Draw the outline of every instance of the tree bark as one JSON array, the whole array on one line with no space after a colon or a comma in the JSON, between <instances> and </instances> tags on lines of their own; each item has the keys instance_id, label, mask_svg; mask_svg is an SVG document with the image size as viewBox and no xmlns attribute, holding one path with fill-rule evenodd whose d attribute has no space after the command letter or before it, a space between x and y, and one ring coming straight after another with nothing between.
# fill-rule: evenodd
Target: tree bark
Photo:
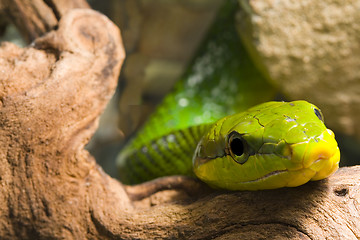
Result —
<instances>
[{"instance_id":1,"label":"tree bark","mask_svg":"<svg viewBox=\"0 0 360 240\"><path fill-rule=\"evenodd\" d=\"M124 57L124 51L118 28L102 15L89 9L69 9L59 18L39 18L45 27L38 31L29 25L24 26L25 35L35 39L32 45L23 49L9 43L1 44L0 51L0 203L0 239L164 239L258 239L262 238L277 239L360 239L360 167L343 168L326 180L310 183L297 188L287 188L269 191L243 192L200 191L205 185L197 184L190 195L181 190L170 189L156 193L140 201L131 200L122 184L104 173L84 147L96 128L99 116L113 93ZM16 1L19 7L29 2L40 3L35 1ZM0 7L6 6L7 1L3 0Z\"/></svg>"}]
</instances>

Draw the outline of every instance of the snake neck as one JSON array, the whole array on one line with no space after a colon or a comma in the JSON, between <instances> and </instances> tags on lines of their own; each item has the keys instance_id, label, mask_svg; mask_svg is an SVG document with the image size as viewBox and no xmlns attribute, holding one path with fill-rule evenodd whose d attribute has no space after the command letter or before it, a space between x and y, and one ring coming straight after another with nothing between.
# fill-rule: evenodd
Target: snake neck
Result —
<instances>
[{"instance_id":1,"label":"snake neck","mask_svg":"<svg viewBox=\"0 0 360 240\"><path fill-rule=\"evenodd\" d=\"M120 173L120 180L126 184L135 184L150 180L159 177L173 175L179 175L194 176L192 169L192 158L197 144L204 134L210 127L213 124L204 124L174 131L173 131L158 138L139 144L141 137L137 136L127 144L119 156L117 162Z\"/></svg>"}]
</instances>

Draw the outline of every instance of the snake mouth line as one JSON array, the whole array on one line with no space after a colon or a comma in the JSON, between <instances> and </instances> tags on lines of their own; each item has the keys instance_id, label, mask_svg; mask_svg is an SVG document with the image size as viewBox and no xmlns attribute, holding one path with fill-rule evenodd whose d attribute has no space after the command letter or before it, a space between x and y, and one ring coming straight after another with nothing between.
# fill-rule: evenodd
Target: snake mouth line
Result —
<instances>
[{"instance_id":1,"label":"snake mouth line","mask_svg":"<svg viewBox=\"0 0 360 240\"><path fill-rule=\"evenodd\" d=\"M238 182L244 184L248 183L252 183L261 181L273 176L275 176L289 171L287 170L276 170L256 179L242 182Z\"/></svg>"},{"instance_id":2,"label":"snake mouth line","mask_svg":"<svg viewBox=\"0 0 360 240\"><path fill-rule=\"evenodd\" d=\"M291 170L286 169L284 170L277 170L269 173L263 176L256 179L251 180L247 181L239 182L238 183L242 184L246 184L259 182L267 179L274 176L289 172L293 171ZM304 167L299 169L296 171L308 169L317 172L316 170L311 168L311 166L313 166L322 161L328 161L334 157L336 155L334 154L329 157L324 157L322 156L317 158L313 161L311 163L308 167Z\"/></svg>"}]
</instances>

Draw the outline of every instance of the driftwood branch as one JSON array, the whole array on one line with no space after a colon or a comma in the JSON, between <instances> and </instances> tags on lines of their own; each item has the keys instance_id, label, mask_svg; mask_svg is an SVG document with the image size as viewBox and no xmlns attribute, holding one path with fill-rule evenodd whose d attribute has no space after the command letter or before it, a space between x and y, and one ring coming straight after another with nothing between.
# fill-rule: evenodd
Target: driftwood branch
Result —
<instances>
[{"instance_id":1,"label":"driftwood branch","mask_svg":"<svg viewBox=\"0 0 360 240\"><path fill-rule=\"evenodd\" d=\"M54 29L58 24L58 20L70 10L76 8L89 8L89 6L85 0L12 0L1 0L0 4L0 8L2 15L5 15L9 20L13 22L22 34L25 39L30 42L47 32Z\"/></svg>"},{"instance_id":2,"label":"driftwood branch","mask_svg":"<svg viewBox=\"0 0 360 240\"><path fill-rule=\"evenodd\" d=\"M23 49L9 43L2 44L0 50L0 203L0 239L134 239L175 238L192 239L257 239L261 238L278 239L360 239L360 167L343 168L327 180L307 184L301 187L257 192L236 192L196 191L206 187L198 183L190 194L180 190L164 190L140 201L132 201L125 190L132 191L104 173L84 147L95 130L99 116L114 91L124 54L119 30L103 15L87 9L66 10L55 27L43 28L50 31L44 35L36 32L32 27L26 27L24 31L35 31L26 35L36 38L32 45ZM43 25L53 26L51 22Z\"/></svg>"}]
</instances>

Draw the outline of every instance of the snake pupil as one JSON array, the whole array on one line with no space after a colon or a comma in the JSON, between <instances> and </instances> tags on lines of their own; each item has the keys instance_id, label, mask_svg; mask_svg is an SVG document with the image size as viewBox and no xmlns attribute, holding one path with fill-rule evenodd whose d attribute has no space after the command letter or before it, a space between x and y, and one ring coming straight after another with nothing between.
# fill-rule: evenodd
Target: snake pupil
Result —
<instances>
[{"instance_id":1,"label":"snake pupil","mask_svg":"<svg viewBox=\"0 0 360 240\"><path fill-rule=\"evenodd\" d=\"M244 152L244 145L241 139L237 138L236 138L232 139L232 140L230 144L230 148L233 154L239 156L241 156Z\"/></svg>"}]
</instances>

